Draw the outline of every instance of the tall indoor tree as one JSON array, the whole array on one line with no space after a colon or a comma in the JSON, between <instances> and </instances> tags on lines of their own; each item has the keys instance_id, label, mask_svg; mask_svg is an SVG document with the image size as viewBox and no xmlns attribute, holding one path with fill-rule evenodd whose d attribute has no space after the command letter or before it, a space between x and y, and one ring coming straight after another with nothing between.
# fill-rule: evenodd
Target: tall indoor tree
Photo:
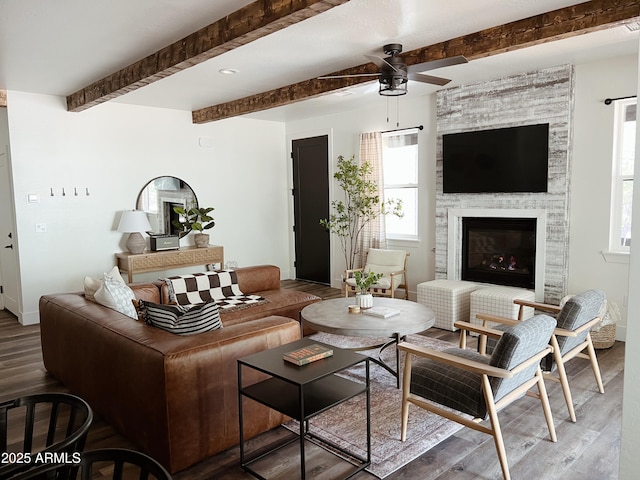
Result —
<instances>
[{"instance_id":1,"label":"tall indoor tree","mask_svg":"<svg viewBox=\"0 0 640 480\"><path fill-rule=\"evenodd\" d=\"M338 156L337 169L334 177L338 182L344 193L344 200L335 200L331 202L332 212L328 219L321 219L319 223L332 233L339 237L347 269L353 269L358 252L360 235L368 223L382 215L391 214L402 218L402 201L395 199L383 200L378 193L377 182L371 178L372 169L370 164L366 161L359 166L355 159L355 154L348 160L342 156Z\"/></svg>"}]
</instances>

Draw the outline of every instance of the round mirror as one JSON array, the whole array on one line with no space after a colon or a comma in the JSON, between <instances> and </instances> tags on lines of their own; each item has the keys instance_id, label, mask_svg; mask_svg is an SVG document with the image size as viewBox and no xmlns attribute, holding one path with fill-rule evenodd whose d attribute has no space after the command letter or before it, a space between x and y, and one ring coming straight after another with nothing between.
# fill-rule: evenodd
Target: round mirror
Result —
<instances>
[{"instance_id":1,"label":"round mirror","mask_svg":"<svg viewBox=\"0 0 640 480\"><path fill-rule=\"evenodd\" d=\"M152 179L144 186L137 198L137 209L145 211L153 230L147 233L151 235L177 235L181 237L189 233L172 225L172 221L181 219L173 208L179 206L188 209L198 206L197 196L188 184L179 178L167 176L163 176Z\"/></svg>"}]
</instances>

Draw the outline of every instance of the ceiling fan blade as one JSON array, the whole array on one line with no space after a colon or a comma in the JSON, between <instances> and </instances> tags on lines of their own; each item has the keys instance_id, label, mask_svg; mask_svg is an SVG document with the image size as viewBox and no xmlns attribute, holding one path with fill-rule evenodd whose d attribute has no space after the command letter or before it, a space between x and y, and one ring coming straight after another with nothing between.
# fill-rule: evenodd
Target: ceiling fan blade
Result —
<instances>
[{"instance_id":1,"label":"ceiling fan blade","mask_svg":"<svg viewBox=\"0 0 640 480\"><path fill-rule=\"evenodd\" d=\"M449 79L428 75L414 73L408 75L408 79L425 83L437 85L442 86L448 84L451 80Z\"/></svg>"},{"instance_id":2,"label":"ceiling fan blade","mask_svg":"<svg viewBox=\"0 0 640 480\"><path fill-rule=\"evenodd\" d=\"M426 71L444 67L449 66L461 64L468 63L468 60L463 56L453 56L455 57L450 57L421 63L409 66L408 69L409 73Z\"/></svg>"},{"instance_id":3,"label":"ceiling fan blade","mask_svg":"<svg viewBox=\"0 0 640 480\"><path fill-rule=\"evenodd\" d=\"M373 73L371 74L353 74L349 75L321 76L316 78L319 79L337 79L344 78L363 77L367 77L380 76L380 74L378 73Z\"/></svg>"},{"instance_id":4,"label":"ceiling fan blade","mask_svg":"<svg viewBox=\"0 0 640 480\"><path fill-rule=\"evenodd\" d=\"M394 66L381 57L370 55L365 55L366 59L367 58L381 68L391 68L394 72L399 72L399 70Z\"/></svg>"}]
</instances>

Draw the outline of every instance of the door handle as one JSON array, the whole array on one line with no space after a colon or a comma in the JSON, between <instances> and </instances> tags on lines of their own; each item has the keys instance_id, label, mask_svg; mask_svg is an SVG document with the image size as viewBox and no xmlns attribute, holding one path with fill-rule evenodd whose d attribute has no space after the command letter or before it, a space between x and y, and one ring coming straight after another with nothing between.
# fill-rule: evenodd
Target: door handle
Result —
<instances>
[{"instance_id":1,"label":"door handle","mask_svg":"<svg viewBox=\"0 0 640 480\"><path fill-rule=\"evenodd\" d=\"M13 245L11 244L4 247L5 248L13 249Z\"/></svg>"}]
</instances>

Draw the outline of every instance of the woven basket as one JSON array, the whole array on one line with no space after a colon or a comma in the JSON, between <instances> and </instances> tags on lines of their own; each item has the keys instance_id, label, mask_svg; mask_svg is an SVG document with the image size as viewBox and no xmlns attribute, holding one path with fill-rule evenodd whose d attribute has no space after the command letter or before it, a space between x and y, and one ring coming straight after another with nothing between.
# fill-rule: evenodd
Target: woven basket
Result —
<instances>
[{"instance_id":1,"label":"woven basket","mask_svg":"<svg viewBox=\"0 0 640 480\"><path fill-rule=\"evenodd\" d=\"M601 327L599 331L592 331L590 332L593 345L595 349L604 349L609 348L614 345L616 334L616 324L614 323Z\"/></svg>"}]
</instances>

